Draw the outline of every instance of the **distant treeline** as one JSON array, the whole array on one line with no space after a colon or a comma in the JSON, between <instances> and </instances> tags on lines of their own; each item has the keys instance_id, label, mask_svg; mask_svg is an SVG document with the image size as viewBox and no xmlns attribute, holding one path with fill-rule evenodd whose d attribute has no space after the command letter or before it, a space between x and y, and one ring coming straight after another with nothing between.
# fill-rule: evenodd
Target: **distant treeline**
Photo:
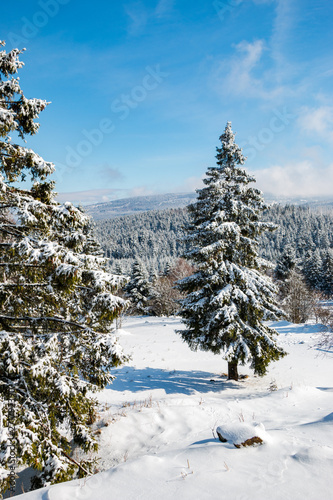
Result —
<instances>
[{"instance_id":1,"label":"distant treeline","mask_svg":"<svg viewBox=\"0 0 333 500\"><path fill-rule=\"evenodd\" d=\"M130 274L132 263L139 257L145 265L150 274L162 272L168 264L172 263L182 254L184 247L182 240L185 225L188 219L187 210L182 208L143 212L138 214L103 220L96 221L96 236L102 247L105 255L109 260L112 271L120 271L125 274Z\"/></svg>"},{"instance_id":2,"label":"distant treeline","mask_svg":"<svg viewBox=\"0 0 333 500\"><path fill-rule=\"evenodd\" d=\"M184 250L182 239L184 228L188 220L188 214L185 208L152 211L96 222L96 234L106 256L109 260L111 269L126 274L130 274L132 264L137 257L142 260L151 275L161 273L180 256ZM323 257L329 249L333 250L333 210L323 212L319 209L308 206L286 205L273 205L264 215L264 219L278 225L277 231L263 233L259 243L260 254L264 258L276 263L283 253L286 246L292 247L301 266L315 252Z\"/></svg>"}]
</instances>

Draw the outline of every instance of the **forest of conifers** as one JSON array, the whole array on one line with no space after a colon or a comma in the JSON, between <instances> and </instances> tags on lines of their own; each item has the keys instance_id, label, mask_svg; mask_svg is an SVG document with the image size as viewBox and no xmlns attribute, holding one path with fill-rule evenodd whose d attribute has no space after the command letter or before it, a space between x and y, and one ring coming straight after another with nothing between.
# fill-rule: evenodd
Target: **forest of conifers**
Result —
<instances>
[{"instance_id":1,"label":"forest of conifers","mask_svg":"<svg viewBox=\"0 0 333 500\"><path fill-rule=\"evenodd\" d=\"M138 214L96 221L96 234L105 254L109 260L112 270L119 273L130 274L133 261L138 258L142 261L150 275L161 273L179 257L184 252L184 244L182 240L184 226L188 220L188 213L186 208L143 212ZM275 264L283 254L286 248L293 249L299 266L305 275L316 275L322 281L331 280L332 276L325 276L330 271L323 268L328 259L333 262L333 210L330 206L323 209L317 207L293 205L284 205L274 204L265 212L264 219L272 222L278 226L274 232L266 232L261 236L259 249L261 256Z\"/></svg>"}]
</instances>

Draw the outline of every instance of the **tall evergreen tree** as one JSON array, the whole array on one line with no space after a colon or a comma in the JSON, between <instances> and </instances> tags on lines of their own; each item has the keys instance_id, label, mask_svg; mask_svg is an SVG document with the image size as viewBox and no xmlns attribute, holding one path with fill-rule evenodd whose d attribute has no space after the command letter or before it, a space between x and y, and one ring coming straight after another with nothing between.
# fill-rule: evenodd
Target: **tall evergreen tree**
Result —
<instances>
[{"instance_id":1,"label":"tall evergreen tree","mask_svg":"<svg viewBox=\"0 0 333 500\"><path fill-rule=\"evenodd\" d=\"M223 352L228 364L228 375L230 379L238 380L238 364L250 363L255 372L260 375L265 373L269 362L276 360L286 353L277 345L275 339L276 331L265 324L264 320L277 318L280 313L275 301L275 288L270 279L261 274L257 250L259 233L272 228L272 224L260 222L260 215L266 207L260 191L249 186L255 179L248 175L242 166L245 160L240 148L236 145L229 121L220 139L221 147L217 149L217 166L207 169L207 176L204 180L205 187L198 191L198 201L189 207L191 221L188 226L186 240L190 249L184 254L194 265L198 272L179 282L179 288L188 294L182 302L180 313L185 324L185 329L178 332L192 349L210 350L216 354Z\"/></svg>"},{"instance_id":2,"label":"tall evergreen tree","mask_svg":"<svg viewBox=\"0 0 333 500\"><path fill-rule=\"evenodd\" d=\"M13 143L8 135L12 132L22 139L37 132L38 126L35 120L48 103L38 99L27 99L13 76L23 64L19 59L20 51L15 49L7 53L3 49L0 53L0 327L0 476L1 490L8 488L14 454L17 466L25 464L36 469L33 488L87 474L93 465L88 462L77 462L71 455L72 447L81 447L84 451L96 450L97 443L89 426L95 416L97 400L91 395L112 380L110 369L120 363L124 357L112 333L114 320L125 306L125 301L113 294L119 285L118 279L108 273L91 236L89 219L69 202L61 205L54 200L54 183L47 179L54 170L53 164L45 161L30 149ZM26 177L28 181L27 189L21 188Z\"/></svg>"}]
</instances>

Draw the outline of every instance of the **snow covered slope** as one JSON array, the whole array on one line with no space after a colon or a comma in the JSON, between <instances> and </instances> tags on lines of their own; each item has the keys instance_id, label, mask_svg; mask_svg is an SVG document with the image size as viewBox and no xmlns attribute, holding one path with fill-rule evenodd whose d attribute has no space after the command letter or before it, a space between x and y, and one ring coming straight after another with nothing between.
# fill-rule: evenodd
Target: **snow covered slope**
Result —
<instances>
[{"instance_id":1,"label":"snow covered slope","mask_svg":"<svg viewBox=\"0 0 333 500\"><path fill-rule=\"evenodd\" d=\"M194 202L196 198L196 193L170 193L168 194L143 196L121 199L87 206L86 209L87 213L92 216L95 220L112 218L127 215L154 210L161 210L171 208L182 208Z\"/></svg>"},{"instance_id":2,"label":"snow covered slope","mask_svg":"<svg viewBox=\"0 0 333 500\"><path fill-rule=\"evenodd\" d=\"M290 353L286 358L270 365L269 374L263 378L254 377L250 369L243 367L240 371L250 377L238 382L227 381L223 374L227 367L221 357L203 352L191 352L173 331L181 326L178 318L128 318L119 332L120 340L126 352L132 354L132 360L128 365L115 371L116 381L100 394L101 416L95 427L100 440L98 469L103 471L89 478L58 485L22 495L22 500L109 500L117 498L122 500L207 499L244 500L280 500L285 499L328 500L332 498L333 484L333 353L324 353L316 348L319 336L319 327L311 325L293 325L286 322L275 324L280 334L280 344ZM251 428L260 430L264 443L260 446L236 449L232 440L249 432ZM225 444L218 440L215 429L219 426L228 430L230 438Z\"/></svg>"}]
</instances>

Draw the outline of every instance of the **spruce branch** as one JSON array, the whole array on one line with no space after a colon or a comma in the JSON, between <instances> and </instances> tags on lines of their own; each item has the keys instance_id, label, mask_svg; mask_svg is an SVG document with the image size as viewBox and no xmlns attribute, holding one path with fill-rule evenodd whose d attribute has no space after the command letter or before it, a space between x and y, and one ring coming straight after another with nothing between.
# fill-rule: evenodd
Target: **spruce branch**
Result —
<instances>
[{"instance_id":1,"label":"spruce branch","mask_svg":"<svg viewBox=\"0 0 333 500\"><path fill-rule=\"evenodd\" d=\"M73 458L68 455L64 450L62 450L62 454L70 461L73 463L88 476L89 476L93 475L88 471L78 462Z\"/></svg>"}]
</instances>

